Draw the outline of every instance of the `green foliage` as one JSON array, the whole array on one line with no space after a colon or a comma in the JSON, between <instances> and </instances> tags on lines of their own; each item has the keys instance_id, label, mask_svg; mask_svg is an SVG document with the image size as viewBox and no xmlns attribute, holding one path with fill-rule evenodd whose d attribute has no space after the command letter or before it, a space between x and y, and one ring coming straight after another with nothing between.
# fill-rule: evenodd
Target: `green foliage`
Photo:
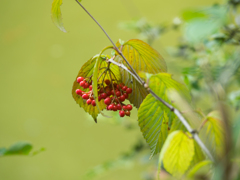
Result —
<instances>
[{"instance_id":1,"label":"green foliage","mask_svg":"<svg viewBox=\"0 0 240 180\"><path fill-rule=\"evenodd\" d=\"M203 170L205 175L207 173L209 172L211 168L212 162L208 160L203 160L205 161L202 161L197 164L191 169L189 171L187 175L188 178L195 178L200 172L201 174ZM204 171L208 170L207 171L207 172Z\"/></svg>"},{"instance_id":2,"label":"green foliage","mask_svg":"<svg viewBox=\"0 0 240 180\"><path fill-rule=\"evenodd\" d=\"M115 44L121 49L123 54L126 58L130 64L137 73L141 72L141 71L150 73L152 74L156 74L162 72L166 72L167 70L166 64L164 60L160 54L150 46L146 43L140 40L134 39L133 39L124 43L122 47L120 43ZM129 97L130 103L134 104L138 109L143 100L147 95L147 93L143 86L136 81L128 72L122 69L120 69L121 76L122 78L122 82L126 84L127 86L132 88L133 92L139 92L137 93L131 94ZM123 64L127 67L128 66L126 62L122 59L122 57L118 55L119 56L115 59L119 62Z\"/></svg>"},{"instance_id":3,"label":"green foliage","mask_svg":"<svg viewBox=\"0 0 240 180\"><path fill-rule=\"evenodd\" d=\"M0 148L0 158L1 156L16 155L35 155L42 151L44 151L44 148L42 148L39 150L31 153L32 148L33 148L32 144L28 142L21 141L19 142L18 142L9 147L8 149L4 147L2 148Z\"/></svg>"},{"instance_id":4,"label":"green foliage","mask_svg":"<svg viewBox=\"0 0 240 180\"><path fill-rule=\"evenodd\" d=\"M139 125L144 137L149 145L151 150L152 155L156 154L160 152L164 142L167 137L168 133L171 129L172 121L174 121L174 131L178 129L178 128L182 129L182 127L176 126L177 123L175 121L179 121L173 113L161 103L150 94L149 94L144 100L139 109L138 114L138 119ZM171 75L166 73L158 73L160 74L152 75L149 79L149 87L160 97L167 102L172 103L168 96L171 91L176 91L181 94L188 99L190 99L190 96L186 87L183 85L172 79Z\"/></svg>"},{"instance_id":5,"label":"green foliage","mask_svg":"<svg viewBox=\"0 0 240 180\"><path fill-rule=\"evenodd\" d=\"M53 22L61 31L66 32L67 32L64 27L62 21L62 16L60 7L62 4L62 0L53 0L51 11L52 20Z\"/></svg>"}]
</instances>

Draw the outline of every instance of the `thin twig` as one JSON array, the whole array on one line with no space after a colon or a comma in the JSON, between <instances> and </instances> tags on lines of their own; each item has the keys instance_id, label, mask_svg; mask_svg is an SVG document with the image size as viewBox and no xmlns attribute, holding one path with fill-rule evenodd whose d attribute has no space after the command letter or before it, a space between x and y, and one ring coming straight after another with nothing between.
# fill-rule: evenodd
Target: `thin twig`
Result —
<instances>
[{"instance_id":1,"label":"thin twig","mask_svg":"<svg viewBox=\"0 0 240 180\"><path fill-rule=\"evenodd\" d=\"M210 160L214 162L213 156L212 156L210 152L206 147L199 137L196 131L191 128L187 121L178 110L166 102L156 94L147 86L145 86L146 84L140 77L133 68L122 53L113 42L112 40L107 33L103 28L97 21L82 5L78 0L75 1L85 10L85 11L97 24L102 30L110 41L114 47L114 48L124 60L127 64L130 67L131 71L122 64L120 64L114 61L110 61L113 63L117 65L127 71L141 84L145 87L146 87L147 91L153 95L156 99L160 101L167 107L176 115L186 128L192 135L195 140L202 149L206 154L209 158Z\"/></svg>"}]
</instances>

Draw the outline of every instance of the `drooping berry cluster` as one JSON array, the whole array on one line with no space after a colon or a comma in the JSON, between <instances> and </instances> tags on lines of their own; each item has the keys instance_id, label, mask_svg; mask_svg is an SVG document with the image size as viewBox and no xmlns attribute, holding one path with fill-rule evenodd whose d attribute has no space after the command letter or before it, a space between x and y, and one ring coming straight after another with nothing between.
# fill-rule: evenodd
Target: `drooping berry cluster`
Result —
<instances>
[{"instance_id":1,"label":"drooping berry cluster","mask_svg":"<svg viewBox=\"0 0 240 180\"><path fill-rule=\"evenodd\" d=\"M106 109L110 111L110 110L115 111L119 111L119 113L120 117L129 116L130 116L130 112L132 109L132 105L129 104L127 105L124 104L125 99L128 99L128 95L132 93L132 89L126 86L122 83L118 84L115 82L111 82L111 81L107 79L102 83L98 84L98 101L99 101L103 100L107 107ZM89 105L96 106L96 103L93 97L92 86L92 82L91 77L89 78L77 77L77 81L80 85L82 88L86 89L90 88L88 92L85 92L80 89L76 89L76 94L80 96L84 99L85 99L87 104Z\"/></svg>"}]
</instances>

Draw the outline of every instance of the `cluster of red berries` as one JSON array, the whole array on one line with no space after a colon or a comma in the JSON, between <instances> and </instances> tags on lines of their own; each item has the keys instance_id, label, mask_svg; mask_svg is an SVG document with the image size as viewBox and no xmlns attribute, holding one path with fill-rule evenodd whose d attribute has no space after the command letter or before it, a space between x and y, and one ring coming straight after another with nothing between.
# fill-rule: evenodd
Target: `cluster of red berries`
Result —
<instances>
[{"instance_id":1,"label":"cluster of red berries","mask_svg":"<svg viewBox=\"0 0 240 180\"><path fill-rule=\"evenodd\" d=\"M122 83L118 84L114 83L107 79L103 82L107 85L105 87L103 83L102 83L98 85L98 99L99 101L104 100L104 102L107 106L106 110L118 111L119 109L119 113L120 117L129 116L130 116L130 112L132 109L132 105L128 104L129 105L125 105L123 102L128 98L128 95L132 93L132 89L126 86ZM89 88L89 92L85 92L80 89L76 89L76 93L84 99L85 99L87 104L89 105L96 106L96 103L93 97L92 87L92 83L91 79L87 78L79 77L78 76L77 81L80 85L82 87L85 89Z\"/></svg>"}]
</instances>

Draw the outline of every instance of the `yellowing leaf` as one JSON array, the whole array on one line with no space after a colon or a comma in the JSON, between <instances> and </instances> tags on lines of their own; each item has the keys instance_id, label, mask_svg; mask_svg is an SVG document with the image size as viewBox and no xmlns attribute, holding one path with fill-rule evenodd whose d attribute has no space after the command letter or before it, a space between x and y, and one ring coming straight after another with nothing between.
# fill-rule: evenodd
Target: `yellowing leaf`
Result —
<instances>
[{"instance_id":1,"label":"yellowing leaf","mask_svg":"<svg viewBox=\"0 0 240 180\"><path fill-rule=\"evenodd\" d=\"M162 158L163 164L165 169L174 176L180 176L184 174L188 169L194 155L194 140L188 135L182 131L175 131L174 134L168 139L167 137L166 144L167 148L166 146L165 152L162 156ZM165 149L165 145L164 143L164 147Z\"/></svg>"},{"instance_id":2,"label":"yellowing leaf","mask_svg":"<svg viewBox=\"0 0 240 180\"><path fill-rule=\"evenodd\" d=\"M120 44L119 41L116 45L121 49L123 54L126 58L135 71L138 73L141 71L146 72L153 74L156 74L162 72L166 72L167 70L166 64L164 60L160 54L150 46L146 43L140 40L134 39L128 41L123 44L122 49ZM133 89L133 92L129 97L130 102L136 106L138 108L142 102L143 100L147 95L148 94L142 85L137 82L129 73L122 69L120 69L123 83L124 83L129 87ZM125 66L129 68L121 56L117 55L116 60L117 61L124 64Z\"/></svg>"},{"instance_id":3,"label":"yellowing leaf","mask_svg":"<svg viewBox=\"0 0 240 180\"><path fill-rule=\"evenodd\" d=\"M77 77L85 77L83 78L89 77L93 75L94 65L95 67L96 59L100 56L99 55L95 56L85 63L80 70L74 82L72 89L72 95L73 97L77 103L81 107L92 116L96 123L97 119L97 117L100 112L107 107L105 105L103 100L100 101L98 105L99 105L100 111L98 109L96 106L88 105L84 99L75 93L76 89L80 89L86 91L86 89L84 90L77 82ZM118 81L120 81L120 77L121 78L118 66L111 64L110 67L111 70L115 75ZM103 67L107 67L106 56L102 55L99 61L99 69ZM101 69L98 73L98 77L97 80L99 78L104 70L105 69ZM105 78L106 79L110 79L109 74L107 74ZM103 80L103 78L100 78L99 81Z\"/></svg>"},{"instance_id":4,"label":"yellowing leaf","mask_svg":"<svg viewBox=\"0 0 240 180\"><path fill-rule=\"evenodd\" d=\"M159 153L167 136L168 136L169 131L178 130L183 130L185 129L181 122L177 118L173 113L160 102L154 98L150 93L144 100L141 105L138 112L138 118L139 126L144 137L146 141L149 145L151 150L151 155ZM150 80L149 84L152 90L159 96L164 100L168 102L171 102L168 97L168 92L175 90L181 94L189 98L188 92L185 86L172 79L170 74L165 73L158 73L160 74L150 76Z\"/></svg>"},{"instance_id":5,"label":"yellowing leaf","mask_svg":"<svg viewBox=\"0 0 240 180\"><path fill-rule=\"evenodd\" d=\"M62 20L62 16L60 7L62 4L62 0L53 0L51 11L51 14L53 22L61 31L66 32L66 31L63 25Z\"/></svg>"}]
</instances>

